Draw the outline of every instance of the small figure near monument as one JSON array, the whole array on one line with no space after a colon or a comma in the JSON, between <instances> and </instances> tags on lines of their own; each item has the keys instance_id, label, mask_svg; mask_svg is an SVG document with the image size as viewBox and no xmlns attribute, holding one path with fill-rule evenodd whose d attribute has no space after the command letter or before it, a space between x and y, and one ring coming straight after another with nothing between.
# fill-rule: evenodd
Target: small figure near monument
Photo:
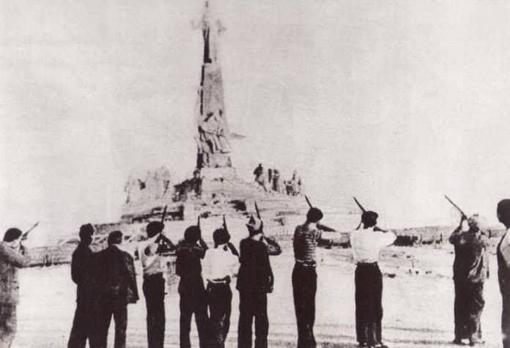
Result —
<instances>
[{"instance_id":1,"label":"small figure near monument","mask_svg":"<svg viewBox=\"0 0 510 348\"><path fill-rule=\"evenodd\" d=\"M253 172L255 182L257 183L266 191L268 190L266 186L265 174L264 169L261 162L255 169Z\"/></svg>"},{"instance_id":2,"label":"small figure near monument","mask_svg":"<svg viewBox=\"0 0 510 348\"><path fill-rule=\"evenodd\" d=\"M138 294L134 264L132 256L118 247L123 241L123 235L121 231L113 231L108 236L108 247L97 254L97 274L99 297L99 308L98 323L99 327L98 340L99 348L107 347L107 342L109 327L113 316L115 323L115 337L114 348L126 348L126 334L128 315L127 306L131 303L136 303L139 299Z\"/></svg>"},{"instance_id":3,"label":"small figure near monument","mask_svg":"<svg viewBox=\"0 0 510 348\"><path fill-rule=\"evenodd\" d=\"M190 335L192 315L194 314L199 336L200 348L207 347L208 333L208 323L206 295L202 275L201 259L203 259L208 248L201 236L200 226L189 226L184 233L184 239L177 245L176 273L180 278L178 289L180 297L180 348L191 348Z\"/></svg>"},{"instance_id":4,"label":"small figure near monument","mask_svg":"<svg viewBox=\"0 0 510 348\"><path fill-rule=\"evenodd\" d=\"M68 348L84 348L88 339L90 347L95 347L97 343L97 323L96 319L98 311L97 303L98 290L95 269L96 271L95 256L90 247L93 239L94 227L90 224L81 225L79 233L80 242L72 256L71 267L71 275L73 282L77 285L76 309L72 327L68 343Z\"/></svg>"},{"instance_id":5,"label":"small figure near monument","mask_svg":"<svg viewBox=\"0 0 510 348\"><path fill-rule=\"evenodd\" d=\"M17 305L19 301L19 291L18 268L29 266L30 259L22 242L22 231L16 228L10 228L5 232L2 243L0 241L0 284L2 284L0 291L0 346L10 348L15 337L17 326Z\"/></svg>"},{"instance_id":6,"label":"small figure near monument","mask_svg":"<svg viewBox=\"0 0 510 348\"><path fill-rule=\"evenodd\" d=\"M450 243L454 245L455 251L455 259L453 267L453 275L455 290L454 314L455 318L455 335L454 344L462 345L462 339L469 339L470 345L480 344L482 336L480 320L482 312L485 302L483 296L484 281L488 278L488 258L487 249L489 240L487 235L480 228L480 217L476 214L468 218L463 214L459 226L453 231L449 238ZM468 231L463 230L465 221L468 225Z\"/></svg>"}]
</instances>

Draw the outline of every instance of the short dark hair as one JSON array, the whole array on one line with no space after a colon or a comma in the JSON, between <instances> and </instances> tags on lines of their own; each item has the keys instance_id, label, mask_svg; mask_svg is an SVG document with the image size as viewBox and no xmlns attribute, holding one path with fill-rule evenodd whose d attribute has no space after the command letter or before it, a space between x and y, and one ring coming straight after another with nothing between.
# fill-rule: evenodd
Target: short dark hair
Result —
<instances>
[{"instance_id":1,"label":"short dark hair","mask_svg":"<svg viewBox=\"0 0 510 348\"><path fill-rule=\"evenodd\" d=\"M323 214L321 210L317 208L313 207L309 209L309 210L307 213L307 221L313 223L319 222L323 217Z\"/></svg>"},{"instance_id":2,"label":"short dark hair","mask_svg":"<svg viewBox=\"0 0 510 348\"><path fill-rule=\"evenodd\" d=\"M117 230L110 233L109 232L108 239L108 245L119 244L121 244L123 235L122 232Z\"/></svg>"},{"instance_id":3,"label":"short dark hair","mask_svg":"<svg viewBox=\"0 0 510 348\"><path fill-rule=\"evenodd\" d=\"M200 229L198 226L194 225L192 225L187 228L184 233L184 240L187 242L191 243L195 243L199 240L200 236Z\"/></svg>"},{"instance_id":4,"label":"short dark hair","mask_svg":"<svg viewBox=\"0 0 510 348\"><path fill-rule=\"evenodd\" d=\"M148 237L151 238L157 234L163 231L164 227L164 225L162 222L158 221L152 221L147 225L146 229Z\"/></svg>"},{"instance_id":5,"label":"short dark hair","mask_svg":"<svg viewBox=\"0 0 510 348\"><path fill-rule=\"evenodd\" d=\"M17 228L10 228L5 232L3 240L6 242L11 242L21 237L22 233L22 231Z\"/></svg>"},{"instance_id":6,"label":"short dark hair","mask_svg":"<svg viewBox=\"0 0 510 348\"><path fill-rule=\"evenodd\" d=\"M364 224L371 224L375 225L379 216L378 213L377 213L373 211L367 211L363 212L361 219Z\"/></svg>"},{"instance_id":7,"label":"short dark hair","mask_svg":"<svg viewBox=\"0 0 510 348\"><path fill-rule=\"evenodd\" d=\"M497 208L497 213L500 217L500 220L510 222L510 199L503 199L498 203Z\"/></svg>"},{"instance_id":8,"label":"short dark hair","mask_svg":"<svg viewBox=\"0 0 510 348\"><path fill-rule=\"evenodd\" d=\"M83 240L87 238L87 237L91 237L94 233L94 228L92 224L85 224L80 227L79 234L80 239Z\"/></svg>"},{"instance_id":9,"label":"short dark hair","mask_svg":"<svg viewBox=\"0 0 510 348\"><path fill-rule=\"evenodd\" d=\"M216 246L217 245L224 244L229 242L230 240L230 236L228 232L223 228L217 228L213 233L213 240Z\"/></svg>"}]
</instances>

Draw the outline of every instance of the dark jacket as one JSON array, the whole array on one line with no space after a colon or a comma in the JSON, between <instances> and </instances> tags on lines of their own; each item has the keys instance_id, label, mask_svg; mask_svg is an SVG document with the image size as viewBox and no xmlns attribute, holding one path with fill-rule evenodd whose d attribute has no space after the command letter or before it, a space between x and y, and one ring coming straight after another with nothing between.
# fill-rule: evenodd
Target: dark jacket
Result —
<instances>
[{"instance_id":1,"label":"dark jacket","mask_svg":"<svg viewBox=\"0 0 510 348\"><path fill-rule=\"evenodd\" d=\"M510 296L510 245L503 246L502 242L506 235L503 236L498 244L497 249L498 276L499 283L501 294L504 296Z\"/></svg>"},{"instance_id":2,"label":"dark jacket","mask_svg":"<svg viewBox=\"0 0 510 348\"><path fill-rule=\"evenodd\" d=\"M129 303L134 303L139 299L133 258L130 254L121 250L114 245L111 245L97 254L97 269L98 288L100 301L114 303L120 305L125 305Z\"/></svg>"},{"instance_id":3,"label":"dark jacket","mask_svg":"<svg viewBox=\"0 0 510 348\"><path fill-rule=\"evenodd\" d=\"M241 241L240 246L240 265L237 282L237 289L240 291L251 291L268 293L272 292L274 281L273 274L269 259L268 245L262 241L258 241L251 238L246 238ZM282 252L278 249L278 253Z\"/></svg>"},{"instance_id":4,"label":"dark jacket","mask_svg":"<svg viewBox=\"0 0 510 348\"><path fill-rule=\"evenodd\" d=\"M77 302L84 303L89 303L95 300L97 296L97 281L95 273L94 254L88 246L81 244L80 243L74 252L73 251L71 266L71 276L73 281L77 286Z\"/></svg>"},{"instance_id":5,"label":"dark jacket","mask_svg":"<svg viewBox=\"0 0 510 348\"><path fill-rule=\"evenodd\" d=\"M201 274L202 270L201 261L205 256L206 248L198 244L191 244L185 241L181 241L177 246L176 255L176 273L180 278L180 280L178 289L179 293L190 291L194 289L202 290L204 288L203 281Z\"/></svg>"},{"instance_id":6,"label":"dark jacket","mask_svg":"<svg viewBox=\"0 0 510 348\"><path fill-rule=\"evenodd\" d=\"M449 241L454 245L455 253L455 258L453 268L454 280L467 281L474 283L482 282L485 281L488 275L488 256L487 252L488 242L488 238L483 232L470 232L472 231L463 232L458 229L451 234Z\"/></svg>"},{"instance_id":7,"label":"dark jacket","mask_svg":"<svg viewBox=\"0 0 510 348\"><path fill-rule=\"evenodd\" d=\"M5 242L0 242L0 303L4 303L17 304L19 300L19 292L18 269L19 268L28 266L30 262L30 257L13 249Z\"/></svg>"}]
</instances>

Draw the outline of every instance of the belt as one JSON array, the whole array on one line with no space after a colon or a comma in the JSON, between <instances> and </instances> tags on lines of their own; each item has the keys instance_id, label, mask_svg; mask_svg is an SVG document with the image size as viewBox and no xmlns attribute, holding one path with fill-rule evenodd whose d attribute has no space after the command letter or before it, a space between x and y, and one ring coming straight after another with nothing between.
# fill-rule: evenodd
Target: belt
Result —
<instances>
[{"instance_id":1,"label":"belt","mask_svg":"<svg viewBox=\"0 0 510 348\"><path fill-rule=\"evenodd\" d=\"M316 263L315 261L311 261L295 260L296 261L296 265L299 265L305 267L311 267L315 268L316 267Z\"/></svg>"},{"instance_id":2,"label":"belt","mask_svg":"<svg viewBox=\"0 0 510 348\"><path fill-rule=\"evenodd\" d=\"M230 284L230 279L228 280L208 280L208 285L214 286L215 285L226 285Z\"/></svg>"},{"instance_id":3,"label":"belt","mask_svg":"<svg viewBox=\"0 0 510 348\"><path fill-rule=\"evenodd\" d=\"M163 278L163 276L162 272L157 272L159 273L149 274L144 274L143 277L144 279L159 278Z\"/></svg>"},{"instance_id":4,"label":"belt","mask_svg":"<svg viewBox=\"0 0 510 348\"><path fill-rule=\"evenodd\" d=\"M357 262L356 265L359 266L376 266L379 264L376 262Z\"/></svg>"}]
</instances>

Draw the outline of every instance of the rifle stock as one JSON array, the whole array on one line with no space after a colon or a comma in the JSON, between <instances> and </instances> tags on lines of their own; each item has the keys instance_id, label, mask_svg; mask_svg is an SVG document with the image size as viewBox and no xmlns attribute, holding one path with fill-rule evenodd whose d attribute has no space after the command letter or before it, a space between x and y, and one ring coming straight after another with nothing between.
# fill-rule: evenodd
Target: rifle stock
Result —
<instances>
[{"instance_id":1,"label":"rifle stock","mask_svg":"<svg viewBox=\"0 0 510 348\"><path fill-rule=\"evenodd\" d=\"M161 223L164 223L167 211L167 205L165 205L164 209L162 214Z\"/></svg>"},{"instance_id":2,"label":"rifle stock","mask_svg":"<svg viewBox=\"0 0 510 348\"><path fill-rule=\"evenodd\" d=\"M256 213L258 218L261 219L260 211L258 207L256 200L254 203L255 203L255 207Z\"/></svg>"}]
</instances>

